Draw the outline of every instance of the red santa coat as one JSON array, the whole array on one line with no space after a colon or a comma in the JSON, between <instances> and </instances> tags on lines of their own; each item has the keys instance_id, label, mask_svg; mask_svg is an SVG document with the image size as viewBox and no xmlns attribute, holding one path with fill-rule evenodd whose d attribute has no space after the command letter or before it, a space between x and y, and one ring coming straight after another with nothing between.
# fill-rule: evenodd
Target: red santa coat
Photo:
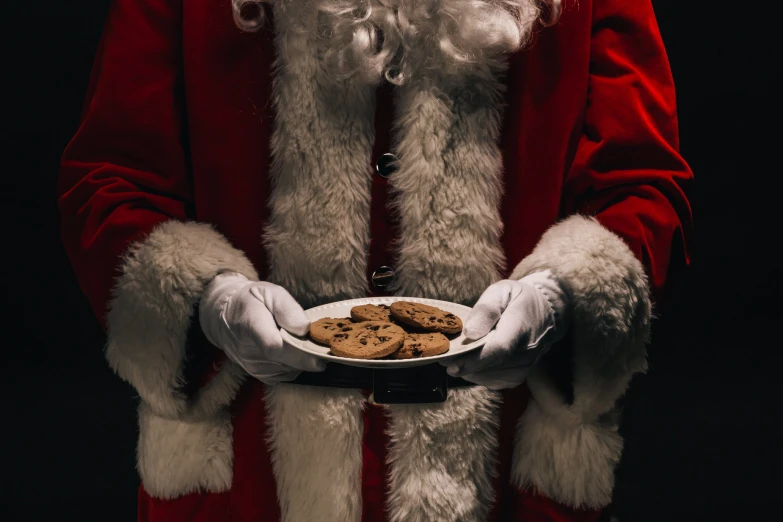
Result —
<instances>
[{"instance_id":1,"label":"red santa coat","mask_svg":"<svg viewBox=\"0 0 783 522\"><path fill-rule=\"evenodd\" d=\"M140 521L310 521L505 521L594 520L611 499L613 472L623 447L611 409L634 373L644 370L651 295L660 296L671 269L685 263L692 219L684 189L692 174L679 154L673 82L649 1L594 0L566 4L559 24L540 30L530 47L503 62L479 64L463 75L426 74L398 88L368 86L358 81L315 82L320 65L311 35L296 33L285 16L276 16L274 29L246 35L234 26L228 1L114 0L100 47L80 129L64 154L59 189L63 239L82 288L108 330L107 356L113 368L139 391ZM525 386L498 394L480 387L454 389L444 405L369 406L362 391L253 382L211 346L212 368L193 377L184 371L194 349L193 313L205 284L219 271L230 270L283 285L305 306L371 293L368 277L381 264L395 268L393 293L471 303L491 283L503 277L518 278L543 266L552 270L570 291L574 312L566 358L535 368ZM394 152L400 166L388 180L372 173L379 155ZM554 363L570 366L572 397L565 397L549 369Z\"/></svg>"}]
</instances>

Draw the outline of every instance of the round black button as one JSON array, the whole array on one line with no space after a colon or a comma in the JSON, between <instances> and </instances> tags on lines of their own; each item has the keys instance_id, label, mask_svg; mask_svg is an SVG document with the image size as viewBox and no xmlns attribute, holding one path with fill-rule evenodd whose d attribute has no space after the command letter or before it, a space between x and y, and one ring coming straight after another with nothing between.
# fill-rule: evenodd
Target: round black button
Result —
<instances>
[{"instance_id":1,"label":"round black button","mask_svg":"<svg viewBox=\"0 0 783 522\"><path fill-rule=\"evenodd\" d=\"M382 266L373 272L371 279L372 279L372 283L375 288L384 288L390 285L394 280L395 274L394 270L390 267L386 266Z\"/></svg>"},{"instance_id":2,"label":"round black button","mask_svg":"<svg viewBox=\"0 0 783 522\"><path fill-rule=\"evenodd\" d=\"M394 173L397 169L397 160L396 156L390 153L385 153L378 158L376 165L376 170L379 175L384 178L387 178Z\"/></svg>"}]
</instances>

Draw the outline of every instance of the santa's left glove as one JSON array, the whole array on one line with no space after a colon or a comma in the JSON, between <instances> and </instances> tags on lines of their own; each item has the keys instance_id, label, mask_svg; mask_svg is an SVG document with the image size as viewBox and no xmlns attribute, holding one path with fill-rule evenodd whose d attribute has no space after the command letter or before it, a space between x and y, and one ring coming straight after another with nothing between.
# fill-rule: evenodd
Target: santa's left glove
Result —
<instances>
[{"instance_id":1,"label":"santa's left glove","mask_svg":"<svg viewBox=\"0 0 783 522\"><path fill-rule=\"evenodd\" d=\"M294 335L305 335L309 330L310 322L300 305L283 287L267 282L251 281L238 273L227 272L217 275L207 286L199 305L199 319L202 330L210 342L224 351L228 358L246 370L248 374L267 384L271 384L293 380L303 371L315 372L325 370L324 361L284 343L279 331L278 325Z\"/></svg>"},{"instance_id":2,"label":"santa's left glove","mask_svg":"<svg viewBox=\"0 0 783 522\"><path fill-rule=\"evenodd\" d=\"M464 332L468 339L479 339L490 333L485 344L482 348L442 362L450 375L496 390L515 387L524 382L530 369L551 346L565 335L569 321L569 297L559 282L548 269L530 274L519 280L502 280L488 287L474 306L465 323Z\"/></svg>"}]
</instances>

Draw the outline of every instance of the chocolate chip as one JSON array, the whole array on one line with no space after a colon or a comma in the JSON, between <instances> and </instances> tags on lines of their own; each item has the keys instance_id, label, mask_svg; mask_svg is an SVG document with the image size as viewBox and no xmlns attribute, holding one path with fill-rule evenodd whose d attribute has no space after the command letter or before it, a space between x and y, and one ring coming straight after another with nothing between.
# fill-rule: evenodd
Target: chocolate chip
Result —
<instances>
[{"instance_id":1,"label":"chocolate chip","mask_svg":"<svg viewBox=\"0 0 783 522\"><path fill-rule=\"evenodd\" d=\"M412 356L417 357L423 354L423 351L420 350L416 348L413 348L412 352Z\"/></svg>"},{"instance_id":2,"label":"chocolate chip","mask_svg":"<svg viewBox=\"0 0 783 522\"><path fill-rule=\"evenodd\" d=\"M379 330L380 326L381 325L371 325L367 326L367 328L368 330L375 331Z\"/></svg>"},{"instance_id":3,"label":"chocolate chip","mask_svg":"<svg viewBox=\"0 0 783 522\"><path fill-rule=\"evenodd\" d=\"M345 327L340 330L343 332L348 332L352 330L352 328L350 327Z\"/></svg>"},{"instance_id":4,"label":"chocolate chip","mask_svg":"<svg viewBox=\"0 0 783 522\"><path fill-rule=\"evenodd\" d=\"M337 325L336 326L340 328L344 327L345 324L343 322L339 322L335 324Z\"/></svg>"},{"instance_id":5,"label":"chocolate chip","mask_svg":"<svg viewBox=\"0 0 783 522\"><path fill-rule=\"evenodd\" d=\"M381 343L387 342L390 338L382 336L379 336L378 338Z\"/></svg>"},{"instance_id":6,"label":"chocolate chip","mask_svg":"<svg viewBox=\"0 0 783 522\"><path fill-rule=\"evenodd\" d=\"M365 345L367 345L367 340L366 338L362 338L359 340L360 344Z\"/></svg>"}]
</instances>

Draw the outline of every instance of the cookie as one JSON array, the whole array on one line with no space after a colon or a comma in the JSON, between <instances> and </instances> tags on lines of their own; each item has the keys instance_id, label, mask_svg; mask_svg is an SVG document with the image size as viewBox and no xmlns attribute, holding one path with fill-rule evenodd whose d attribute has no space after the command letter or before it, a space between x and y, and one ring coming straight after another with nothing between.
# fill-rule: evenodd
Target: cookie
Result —
<instances>
[{"instance_id":1,"label":"cookie","mask_svg":"<svg viewBox=\"0 0 783 522\"><path fill-rule=\"evenodd\" d=\"M455 315L444 311L438 308L418 303L403 301L392 303L390 310L392 317L397 320L408 325L428 331L434 331L451 335L460 333L463 327L461 319Z\"/></svg>"},{"instance_id":2,"label":"cookie","mask_svg":"<svg viewBox=\"0 0 783 522\"><path fill-rule=\"evenodd\" d=\"M347 318L322 318L312 323L310 329L309 335L314 342L325 345L329 345L334 335L338 333L346 333L352 331L357 325Z\"/></svg>"},{"instance_id":3,"label":"cookie","mask_svg":"<svg viewBox=\"0 0 783 522\"><path fill-rule=\"evenodd\" d=\"M351 310L351 317L355 322L370 321L381 321L392 322L389 306L385 305L380 305L368 304L354 307Z\"/></svg>"},{"instance_id":4,"label":"cookie","mask_svg":"<svg viewBox=\"0 0 783 522\"><path fill-rule=\"evenodd\" d=\"M393 353L392 358L397 359L407 359L428 357L442 354L448 351L450 347L450 341L446 336L439 332L434 332L430 333L408 333L405 338L403 345L400 349Z\"/></svg>"},{"instance_id":5,"label":"cookie","mask_svg":"<svg viewBox=\"0 0 783 522\"><path fill-rule=\"evenodd\" d=\"M336 356L357 359L378 359L394 353L403 345L406 334L402 328L385 321L367 321L356 324L356 328L348 332L339 332L334 335L330 344L332 354Z\"/></svg>"}]
</instances>

